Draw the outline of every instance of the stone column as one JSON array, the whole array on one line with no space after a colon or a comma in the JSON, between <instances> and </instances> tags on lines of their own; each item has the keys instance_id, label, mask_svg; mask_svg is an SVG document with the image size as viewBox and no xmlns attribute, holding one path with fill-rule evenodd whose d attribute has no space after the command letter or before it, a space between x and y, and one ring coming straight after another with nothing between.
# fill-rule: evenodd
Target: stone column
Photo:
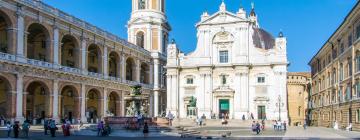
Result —
<instances>
[{"instance_id":1,"label":"stone column","mask_svg":"<svg viewBox=\"0 0 360 140\"><path fill-rule=\"evenodd\" d=\"M149 83L153 85L154 83L154 65L152 64L150 64L149 78Z\"/></svg>"},{"instance_id":2,"label":"stone column","mask_svg":"<svg viewBox=\"0 0 360 140\"><path fill-rule=\"evenodd\" d=\"M150 25L147 26L146 37L146 41L144 45L146 46L144 48L148 50L152 50L152 26Z\"/></svg>"},{"instance_id":3,"label":"stone column","mask_svg":"<svg viewBox=\"0 0 360 140\"><path fill-rule=\"evenodd\" d=\"M159 35L158 40L158 45L159 43L158 49L160 53L163 53L164 52L163 48L164 50L163 45L163 38L164 40L163 35L163 31L161 27L161 25L158 29L158 37Z\"/></svg>"},{"instance_id":4,"label":"stone column","mask_svg":"<svg viewBox=\"0 0 360 140\"><path fill-rule=\"evenodd\" d=\"M53 48L54 46L53 50L54 56L53 54L54 59L53 57L54 66L55 68L59 68L60 64L59 63L59 30L57 26L55 24L54 29L54 35Z\"/></svg>"},{"instance_id":5,"label":"stone column","mask_svg":"<svg viewBox=\"0 0 360 140\"><path fill-rule=\"evenodd\" d=\"M81 69L83 74L87 75L87 70L86 66L87 62L87 53L86 40L83 36L82 38L81 43L81 50L80 48L81 52Z\"/></svg>"},{"instance_id":6,"label":"stone column","mask_svg":"<svg viewBox=\"0 0 360 140\"><path fill-rule=\"evenodd\" d=\"M136 67L135 70L136 70L135 75L136 77L135 76L135 81L140 83L140 77L141 71L140 73L141 69L141 64L140 60L136 60L136 65L135 63Z\"/></svg>"},{"instance_id":7,"label":"stone column","mask_svg":"<svg viewBox=\"0 0 360 140\"><path fill-rule=\"evenodd\" d=\"M158 59L154 59L154 69L153 73L154 77L154 90L158 90L159 86L160 86L159 83L159 64L160 66L159 61Z\"/></svg>"},{"instance_id":8,"label":"stone column","mask_svg":"<svg viewBox=\"0 0 360 140\"><path fill-rule=\"evenodd\" d=\"M59 94L58 81L56 80L54 80L53 85L53 110L52 108L53 112L53 116L52 114L54 120L57 122L59 121L59 113L58 115L59 109Z\"/></svg>"},{"instance_id":9,"label":"stone column","mask_svg":"<svg viewBox=\"0 0 360 140\"><path fill-rule=\"evenodd\" d=\"M23 75L21 74L17 74L16 89L16 116L15 120L22 122L24 120L23 111L23 92L24 94L23 87Z\"/></svg>"},{"instance_id":10,"label":"stone column","mask_svg":"<svg viewBox=\"0 0 360 140\"><path fill-rule=\"evenodd\" d=\"M87 122L86 114L85 110L86 106L86 93L85 84L82 84L81 87L81 121L83 122Z\"/></svg>"},{"instance_id":11,"label":"stone column","mask_svg":"<svg viewBox=\"0 0 360 140\"><path fill-rule=\"evenodd\" d=\"M104 77L106 80L109 76L108 71L108 49L104 44L104 48L103 61L103 71Z\"/></svg>"},{"instance_id":12,"label":"stone column","mask_svg":"<svg viewBox=\"0 0 360 140\"><path fill-rule=\"evenodd\" d=\"M126 64L125 66L126 63L125 56L122 52L121 57L121 78L123 82L126 82L126 70L125 72L126 68Z\"/></svg>"},{"instance_id":13,"label":"stone column","mask_svg":"<svg viewBox=\"0 0 360 140\"><path fill-rule=\"evenodd\" d=\"M154 107L154 112L153 116L156 117L159 115L159 108L158 110L159 102L159 91L157 90L154 91L153 99L154 101L152 102L154 102L153 106L154 104L153 109Z\"/></svg>"},{"instance_id":14,"label":"stone column","mask_svg":"<svg viewBox=\"0 0 360 140\"><path fill-rule=\"evenodd\" d=\"M26 62L24 52L24 48L25 42L24 44L25 38L25 31L24 18L24 14L22 12L22 8L20 7L18 7L18 9L16 13L17 17L17 43L16 56L17 56L16 60L19 62L25 63Z\"/></svg>"},{"instance_id":15,"label":"stone column","mask_svg":"<svg viewBox=\"0 0 360 140\"><path fill-rule=\"evenodd\" d=\"M103 117L106 117L107 115L108 106L108 102L107 98L108 98L107 90L108 89L104 88L104 92L103 105Z\"/></svg>"}]
</instances>

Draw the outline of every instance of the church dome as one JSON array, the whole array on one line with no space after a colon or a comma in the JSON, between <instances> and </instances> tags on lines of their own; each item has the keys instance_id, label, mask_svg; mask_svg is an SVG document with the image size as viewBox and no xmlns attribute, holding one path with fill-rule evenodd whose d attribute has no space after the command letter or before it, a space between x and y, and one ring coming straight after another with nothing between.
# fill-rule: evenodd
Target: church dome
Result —
<instances>
[{"instance_id":1,"label":"church dome","mask_svg":"<svg viewBox=\"0 0 360 140\"><path fill-rule=\"evenodd\" d=\"M266 50L273 49L275 45L275 40L273 36L271 34L264 30L259 28L254 28L253 41L253 43L257 49L258 48L264 49Z\"/></svg>"}]
</instances>

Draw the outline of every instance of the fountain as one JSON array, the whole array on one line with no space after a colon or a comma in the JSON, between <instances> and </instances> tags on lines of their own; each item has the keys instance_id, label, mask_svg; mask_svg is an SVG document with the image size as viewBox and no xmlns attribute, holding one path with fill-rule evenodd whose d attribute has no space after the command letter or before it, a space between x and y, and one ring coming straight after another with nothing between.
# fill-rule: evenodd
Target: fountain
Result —
<instances>
[{"instance_id":1,"label":"fountain","mask_svg":"<svg viewBox=\"0 0 360 140\"><path fill-rule=\"evenodd\" d=\"M144 104L143 104L146 99L146 98L141 95L141 91L142 87L139 85L138 85L130 87L132 88L132 94L131 92L130 96L125 97L125 101L126 99L127 103L129 103L127 108L126 109L126 116L129 117L133 117L139 114L146 115L147 111L144 110Z\"/></svg>"}]
</instances>

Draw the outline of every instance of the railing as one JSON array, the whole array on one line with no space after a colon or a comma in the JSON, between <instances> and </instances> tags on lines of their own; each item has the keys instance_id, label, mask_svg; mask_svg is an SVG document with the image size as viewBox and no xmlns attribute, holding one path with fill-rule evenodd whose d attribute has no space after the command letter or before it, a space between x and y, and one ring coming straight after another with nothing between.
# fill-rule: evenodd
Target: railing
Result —
<instances>
[{"instance_id":1,"label":"railing","mask_svg":"<svg viewBox=\"0 0 360 140\"><path fill-rule=\"evenodd\" d=\"M9 54L0 52L0 59L10 61L16 61L16 56L14 55Z\"/></svg>"},{"instance_id":2,"label":"railing","mask_svg":"<svg viewBox=\"0 0 360 140\"><path fill-rule=\"evenodd\" d=\"M65 66L61 66L60 69L62 71L71 73L80 74L81 74L81 70L76 68L67 67Z\"/></svg>"},{"instance_id":3,"label":"railing","mask_svg":"<svg viewBox=\"0 0 360 140\"><path fill-rule=\"evenodd\" d=\"M121 78L115 77L110 76L109 78L112 82L113 81L121 82Z\"/></svg>"},{"instance_id":4,"label":"railing","mask_svg":"<svg viewBox=\"0 0 360 140\"><path fill-rule=\"evenodd\" d=\"M103 79L102 78L104 77L103 74L92 72L88 72L88 75L92 77L99 78Z\"/></svg>"},{"instance_id":5,"label":"railing","mask_svg":"<svg viewBox=\"0 0 360 140\"><path fill-rule=\"evenodd\" d=\"M38 60L32 59L27 59L27 61L26 61L28 64L37 66L47 68L53 68L53 64L51 63L46 62Z\"/></svg>"},{"instance_id":6,"label":"railing","mask_svg":"<svg viewBox=\"0 0 360 140\"><path fill-rule=\"evenodd\" d=\"M150 52L123 39L113 34L99 28L91 24L73 16L66 13L51 6L44 3L40 1L30 0L17 0L21 3L28 6L39 10L53 16L58 17L58 18L83 28L91 31L95 33L106 37L109 39L110 39L130 48L137 50L145 54L150 54Z\"/></svg>"}]
</instances>

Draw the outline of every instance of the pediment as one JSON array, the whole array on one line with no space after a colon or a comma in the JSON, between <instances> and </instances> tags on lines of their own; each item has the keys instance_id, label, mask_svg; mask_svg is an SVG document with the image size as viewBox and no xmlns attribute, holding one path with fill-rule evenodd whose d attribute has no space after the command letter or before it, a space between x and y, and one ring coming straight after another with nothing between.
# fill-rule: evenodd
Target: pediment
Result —
<instances>
[{"instance_id":1,"label":"pediment","mask_svg":"<svg viewBox=\"0 0 360 140\"><path fill-rule=\"evenodd\" d=\"M203 21L199 22L197 25L197 26L201 25L218 24L231 23L247 21L247 19L244 19L232 13L228 12L218 12L214 14Z\"/></svg>"},{"instance_id":2,"label":"pediment","mask_svg":"<svg viewBox=\"0 0 360 140\"><path fill-rule=\"evenodd\" d=\"M235 90L227 86L220 86L212 91L215 93L222 93L226 92L233 93L235 92Z\"/></svg>"},{"instance_id":3,"label":"pediment","mask_svg":"<svg viewBox=\"0 0 360 140\"><path fill-rule=\"evenodd\" d=\"M134 19L130 21L129 20L129 24L134 24L139 23L150 22L146 19L142 18L136 18Z\"/></svg>"},{"instance_id":4,"label":"pediment","mask_svg":"<svg viewBox=\"0 0 360 140\"><path fill-rule=\"evenodd\" d=\"M256 97L255 97L254 101L258 102L265 101L267 102L271 100L267 97L262 96L258 96Z\"/></svg>"}]
</instances>

